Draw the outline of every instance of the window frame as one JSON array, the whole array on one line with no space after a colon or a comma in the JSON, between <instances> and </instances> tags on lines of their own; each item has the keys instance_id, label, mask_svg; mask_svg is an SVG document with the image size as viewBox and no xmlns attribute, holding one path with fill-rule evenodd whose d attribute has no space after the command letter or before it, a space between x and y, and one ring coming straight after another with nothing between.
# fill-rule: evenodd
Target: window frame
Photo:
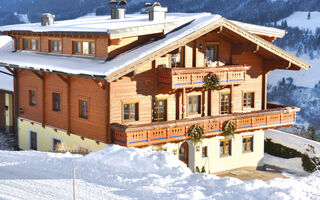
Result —
<instances>
[{"instance_id":1,"label":"window frame","mask_svg":"<svg viewBox=\"0 0 320 200\"><path fill-rule=\"evenodd\" d=\"M254 108L255 106L255 92L251 91L247 92L243 92L242 98L243 98L242 104L243 108L250 109L250 108ZM248 94L252 94L251 101L251 105L248 104L248 99L249 101Z\"/></svg>"},{"instance_id":2,"label":"window frame","mask_svg":"<svg viewBox=\"0 0 320 200\"><path fill-rule=\"evenodd\" d=\"M224 139L220 139L219 142L219 153L220 157L228 157L232 156L232 138L228 138ZM226 145L227 147L226 143L229 142L230 145L229 146L228 153L226 153ZM223 152L221 152L221 142L223 142Z\"/></svg>"},{"instance_id":3,"label":"window frame","mask_svg":"<svg viewBox=\"0 0 320 200\"><path fill-rule=\"evenodd\" d=\"M88 99L84 99L80 98L78 102L79 102L79 118L86 120L89 120L89 109L90 111L89 106L89 101ZM82 102L86 102L87 104L85 113L83 112L82 107Z\"/></svg>"},{"instance_id":4,"label":"window frame","mask_svg":"<svg viewBox=\"0 0 320 200\"><path fill-rule=\"evenodd\" d=\"M95 56L96 54L96 41L94 40L72 40L72 54L77 55L91 56ZM87 42L88 44L88 54L84 53L83 48L83 43L84 43ZM75 49L75 43L76 43L79 42L80 44L80 52L76 52ZM92 44L94 44L94 48L92 50L91 45Z\"/></svg>"},{"instance_id":5,"label":"window frame","mask_svg":"<svg viewBox=\"0 0 320 200\"><path fill-rule=\"evenodd\" d=\"M232 102L231 97L231 93L229 92L221 92L219 96L219 101L220 107L219 105L220 113L221 115L225 115L230 114L231 108L231 100ZM223 110L222 107L223 103L222 105L222 96L224 95L229 95L228 110L226 113L221 110ZM225 101L225 98L224 99Z\"/></svg>"},{"instance_id":6,"label":"window frame","mask_svg":"<svg viewBox=\"0 0 320 200\"><path fill-rule=\"evenodd\" d=\"M49 52L56 53L62 53L63 49L62 40L60 39L50 39L49 37L48 41L49 45ZM60 42L60 50L55 51L53 50L52 49L52 43L50 42ZM59 49L58 46L57 48Z\"/></svg>"},{"instance_id":7,"label":"window frame","mask_svg":"<svg viewBox=\"0 0 320 200\"><path fill-rule=\"evenodd\" d=\"M52 111L57 112L61 112L61 93L59 92L53 92L52 95ZM55 100L56 100L54 95L57 94L59 95L59 109L55 109Z\"/></svg>"},{"instance_id":8,"label":"window frame","mask_svg":"<svg viewBox=\"0 0 320 200\"><path fill-rule=\"evenodd\" d=\"M29 106L31 106L35 107L37 104L37 95L35 94L37 94L35 89L31 89L27 90L29 91ZM34 99L34 103L33 101Z\"/></svg>"},{"instance_id":9,"label":"window frame","mask_svg":"<svg viewBox=\"0 0 320 200\"><path fill-rule=\"evenodd\" d=\"M167 121L168 117L168 99L166 98L156 98L152 100L152 122L156 122ZM156 101L164 101L165 105L164 106L164 119L162 120L155 120L154 116L155 112L154 102ZM159 115L159 110L158 112L158 117ZM160 108L159 105L158 108Z\"/></svg>"},{"instance_id":10,"label":"window frame","mask_svg":"<svg viewBox=\"0 0 320 200\"><path fill-rule=\"evenodd\" d=\"M187 114L188 116L197 115L201 115L202 111L201 113L202 105L202 95L200 94L197 94L193 95L188 95L187 98ZM198 98L198 111L194 111L194 108L195 98ZM190 98L192 99L192 103L191 103L193 110L192 108L192 112L189 111L190 107Z\"/></svg>"},{"instance_id":11,"label":"window frame","mask_svg":"<svg viewBox=\"0 0 320 200\"><path fill-rule=\"evenodd\" d=\"M184 47L181 47L169 53L170 57L169 55L170 61L170 68L183 68L184 66L184 55L185 55L184 51L185 51ZM180 55L180 64L178 65L176 61L176 59L175 60L174 58L175 62L173 62L173 54L176 57L176 55Z\"/></svg>"},{"instance_id":12,"label":"window frame","mask_svg":"<svg viewBox=\"0 0 320 200\"><path fill-rule=\"evenodd\" d=\"M247 136L243 136L242 139L242 153L249 153L254 152L254 135L245 135ZM248 141L250 137L252 139L251 144L249 149L248 147ZM244 145L243 141L245 140L245 149L243 149L243 143Z\"/></svg>"},{"instance_id":13,"label":"window frame","mask_svg":"<svg viewBox=\"0 0 320 200\"><path fill-rule=\"evenodd\" d=\"M23 50L34 51L40 51L41 46L40 42L40 38L36 37L24 37L22 38L23 42ZM32 40L35 40L35 49L32 48ZM26 46L26 41L28 41L28 49Z\"/></svg>"},{"instance_id":14,"label":"window frame","mask_svg":"<svg viewBox=\"0 0 320 200\"><path fill-rule=\"evenodd\" d=\"M55 152L56 151L54 143L54 140L60 141L61 146L62 144L62 139L54 137L52 137L52 152Z\"/></svg>"},{"instance_id":15,"label":"window frame","mask_svg":"<svg viewBox=\"0 0 320 200\"><path fill-rule=\"evenodd\" d=\"M203 145L201 149L201 157L204 158L208 158L208 145ZM204 151L203 153L204 148L206 150L205 153L205 157L204 155Z\"/></svg>"},{"instance_id":16,"label":"window frame","mask_svg":"<svg viewBox=\"0 0 320 200\"><path fill-rule=\"evenodd\" d=\"M139 121L139 102L137 101L133 101L131 102L123 102L122 105L122 118L123 122L127 123L128 122L135 122ZM134 107L136 108L135 112L135 116L134 118L130 118L131 109L131 105L133 105L133 104L137 105ZM130 119L125 119L125 105L129 105L129 112L128 110L129 116L128 114L129 118Z\"/></svg>"},{"instance_id":17,"label":"window frame","mask_svg":"<svg viewBox=\"0 0 320 200\"><path fill-rule=\"evenodd\" d=\"M214 59L213 61L209 60L212 62L214 62L219 61L220 57L220 42L218 41L209 41L205 42L204 50L205 60L205 66L208 66L207 63L209 61L207 55L207 47L210 46L210 45L215 47L214 50L215 52Z\"/></svg>"},{"instance_id":18,"label":"window frame","mask_svg":"<svg viewBox=\"0 0 320 200\"><path fill-rule=\"evenodd\" d=\"M29 150L33 150L37 151L38 149L38 132L33 130L30 130L29 128ZM32 141L31 143L32 139L32 136L31 138L32 133L35 133L35 137L36 143L35 141L36 145L36 149L33 149L32 146Z\"/></svg>"}]
</instances>

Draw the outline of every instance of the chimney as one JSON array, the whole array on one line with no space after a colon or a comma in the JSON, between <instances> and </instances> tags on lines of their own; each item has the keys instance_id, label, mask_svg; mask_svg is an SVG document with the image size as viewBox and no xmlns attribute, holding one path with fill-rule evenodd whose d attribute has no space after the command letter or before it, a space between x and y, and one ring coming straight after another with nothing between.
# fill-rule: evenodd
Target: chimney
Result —
<instances>
[{"instance_id":1,"label":"chimney","mask_svg":"<svg viewBox=\"0 0 320 200\"><path fill-rule=\"evenodd\" d=\"M111 8L112 6L111 11L111 19L123 19L125 18L126 8L125 8L127 4L127 1L125 0L121 0L117 3L115 0L111 0L110 2Z\"/></svg>"},{"instance_id":2,"label":"chimney","mask_svg":"<svg viewBox=\"0 0 320 200\"><path fill-rule=\"evenodd\" d=\"M168 12L168 8L166 7L162 7L160 3L159 2L155 2L152 6L152 7L148 9L149 16L149 20L152 21L162 21L166 19L166 13Z\"/></svg>"},{"instance_id":3,"label":"chimney","mask_svg":"<svg viewBox=\"0 0 320 200\"><path fill-rule=\"evenodd\" d=\"M49 13L45 13L41 15L41 24L42 26L46 26L54 24L55 15L53 15Z\"/></svg>"}]
</instances>

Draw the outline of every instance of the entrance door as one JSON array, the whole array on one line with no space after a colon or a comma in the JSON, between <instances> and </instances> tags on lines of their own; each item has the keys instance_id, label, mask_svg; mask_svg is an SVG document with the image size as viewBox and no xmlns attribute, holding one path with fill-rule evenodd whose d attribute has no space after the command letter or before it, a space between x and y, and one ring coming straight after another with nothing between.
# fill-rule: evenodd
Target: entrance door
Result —
<instances>
[{"instance_id":1,"label":"entrance door","mask_svg":"<svg viewBox=\"0 0 320 200\"><path fill-rule=\"evenodd\" d=\"M189 143L185 142L180 146L179 155L179 159L184 162L188 167L189 165L189 153L188 144Z\"/></svg>"}]
</instances>

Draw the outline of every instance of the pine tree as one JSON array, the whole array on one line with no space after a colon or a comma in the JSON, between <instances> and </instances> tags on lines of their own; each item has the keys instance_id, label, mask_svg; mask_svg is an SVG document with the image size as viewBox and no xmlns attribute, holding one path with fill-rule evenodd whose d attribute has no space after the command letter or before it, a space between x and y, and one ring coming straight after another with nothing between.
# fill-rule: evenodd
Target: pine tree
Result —
<instances>
[{"instance_id":1,"label":"pine tree","mask_svg":"<svg viewBox=\"0 0 320 200\"><path fill-rule=\"evenodd\" d=\"M307 18L309 21L311 17L311 13L309 11L308 14Z\"/></svg>"}]
</instances>

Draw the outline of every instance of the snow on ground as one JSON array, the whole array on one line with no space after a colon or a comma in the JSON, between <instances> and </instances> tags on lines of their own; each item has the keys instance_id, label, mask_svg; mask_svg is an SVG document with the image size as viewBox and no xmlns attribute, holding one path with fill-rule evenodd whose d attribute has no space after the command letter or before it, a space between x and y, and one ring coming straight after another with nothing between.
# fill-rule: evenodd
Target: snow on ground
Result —
<instances>
[{"instance_id":1,"label":"snow on ground","mask_svg":"<svg viewBox=\"0 0 320 200\"><path fill-rule=\"evenodd\" d=\"M299 136L284 132L276 130L269 130L265 131L265 139L270 138L268 139L272 139L272 142L284 145L285 146L296 150L302 153L305 153L312 157L320 157L320 143L315 141L310 140ZM314 148L313 150L311 146L315 147Z\"/></svg>"},{"instance_id":2,"label":"snow on ground","mask_svg":"<svg viewBox=\"0 0 320 200\"><path fill-rule=\"evenodd\" d=\"M314 32L315 34L316 28L320 28L320 22L319 24L320 18L320 12L316 11L312 12L310 12L310 18L309 20L307 19L308 15L309 12L296 11L288 17L280 20L276 23L281 24L281 23L283 20L287 20L287 22L288 26L293 27L297 27L301 29L308 29Z\"/></svg>"},{"instance_id":3,"label":"snow on ground","mask_svg":"<svg viewBox=\"0 0 320 200\"><path fill-rule=\"evenodd\" d=\"M8 151L0 151L0 199L72 199L72 166L76 166L76 183L77 199L225 199L300 199L320 199L320 171L306 177L294 177L286 179L277 178L268 182L257 180L245 182L232 178L219 178L215 175L199 174L194 174L181 162L168 152L156 152L146 149L125 148L112 145L101 151L92 153L84 157L76 155L47 153L31 151L12 152Z\"/></svg>"},{"instance_id":4,"label":"snow on ground","mask_svg":"<svg viewBox=\"0 0 320 200\"><path fill-rule=\"evenodd\" d=\"M314 85L320 81L320 76L319 78L320 70L320 58L316 58L312 60L310 58L308 55L305 54L299 57L299 58L305 61L311 65L311 69L307 70L296 71L284 70L278 70L272 71L268 77L268 84L275 85L276 85L278 81L282 79L282 77L290 77L294 78L294 84L300 86L310 87L310 88L314 87ZM291 52L290 53L294 55L294 54L295 53Z\"/></svg>"},{"instance_id":5,"label":"snow on ground","mask_svg":"<svg viewBox=\"0 0 320 200\"><path fill-rule=\"evenodd\" d=\"M303 169L302 165L302 161L300 157L299 158L295 158L287 159L274 156L273 156L266 153L264 155L264 163L267 165L275 166L285 170L288 171L298 174L306 175L308 173Z\"/></svg>"}]
</instances>

